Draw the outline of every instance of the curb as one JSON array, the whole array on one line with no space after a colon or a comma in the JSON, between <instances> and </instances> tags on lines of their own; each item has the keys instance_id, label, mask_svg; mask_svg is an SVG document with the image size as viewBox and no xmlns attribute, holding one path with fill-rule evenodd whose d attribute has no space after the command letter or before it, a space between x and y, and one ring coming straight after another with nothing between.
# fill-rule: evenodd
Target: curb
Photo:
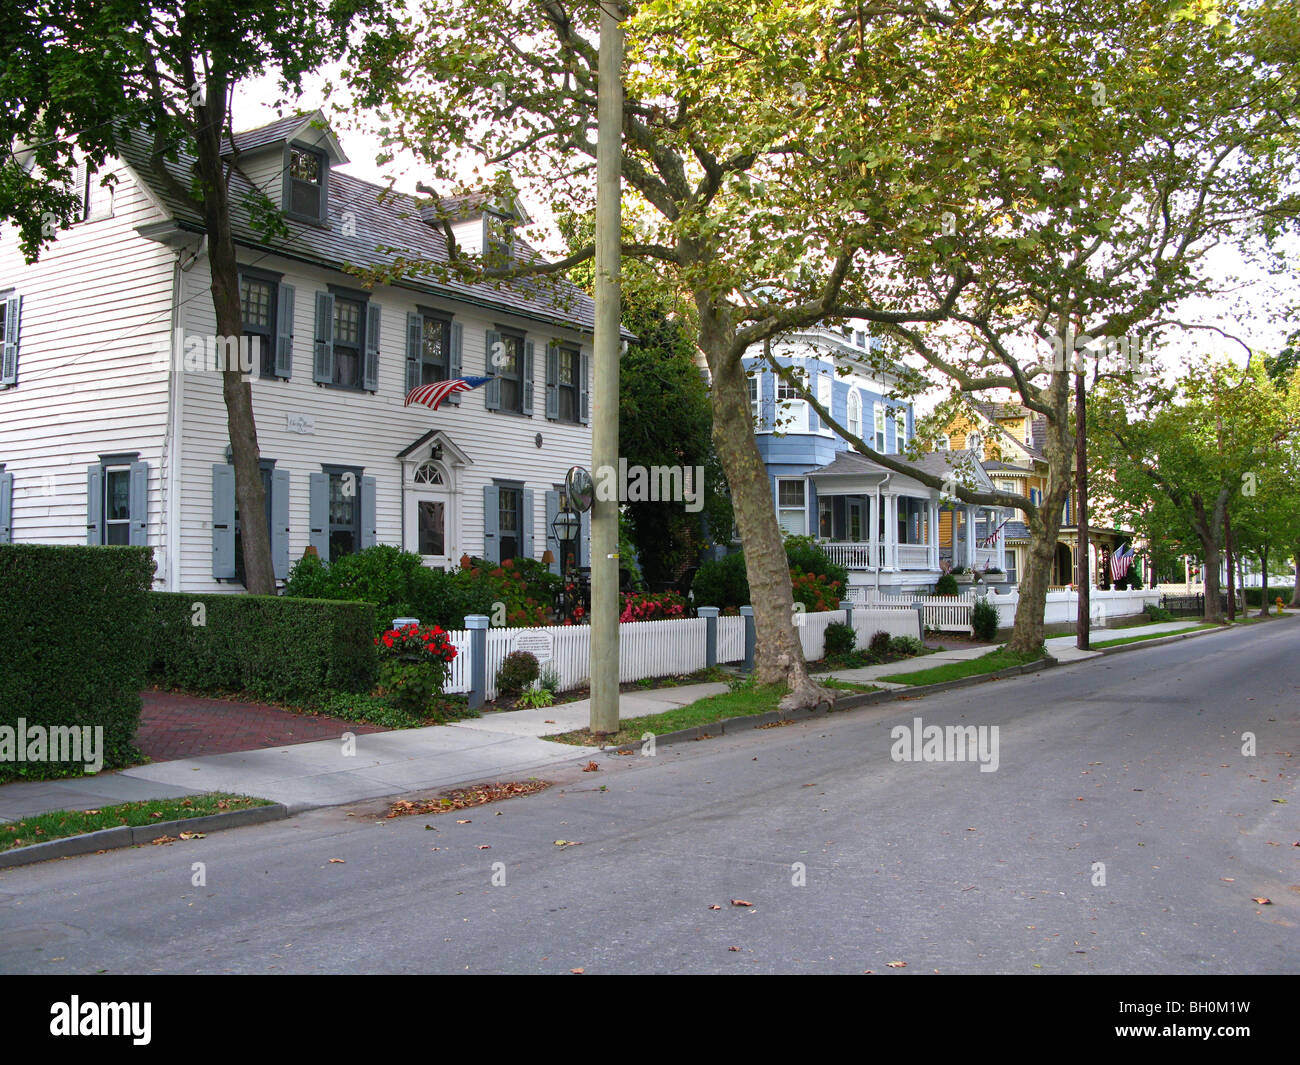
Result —
<instances>
[{"instance_id":1,"label":"curb","mask_svg":"<svg viewBox=\"0 0 1300 1065\"><path fill-rule=\"evenodd\" d=\"M182 831L211 832L288 818L292 812L284 804L275 804L141 826L122 826L53 840L0 852L0 870L59 858L147 844L164 835L176 836Z\"/></svg>"},{"instance_id":2,"label":"curb","mask_svg":"<svg viewBox=\"0 0 1300 1065\"><path fill-rule=\"evenodd\" d=\"M656 747L716 737L730 732L737 733L780 722L803 721L865 706L914 698L919 696L1035 672L1058 665L1058 660L1048 657L1027 664L1009 667L999 671L950 681L912 687L904 690L892 689L851 695L836 701L833 707L821 705L810 710L775 711L764 714L736 717L653 736ZM631 750L631 745L623 744L590 749L611 752Z\"/></svg>"}]
</instances>

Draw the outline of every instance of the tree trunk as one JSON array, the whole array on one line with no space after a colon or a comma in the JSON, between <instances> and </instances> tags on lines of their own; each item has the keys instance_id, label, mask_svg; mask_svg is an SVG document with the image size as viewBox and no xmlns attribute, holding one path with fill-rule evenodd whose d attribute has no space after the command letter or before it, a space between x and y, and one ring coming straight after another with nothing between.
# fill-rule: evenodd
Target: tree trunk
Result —
<instances>
[{"instance_id":1,"label":"tree trunk","mask_svg":"<svg viewBox=\"0 0 1300 1065\"><path fill-rule=\"evenodd\" d=\"M1078 441L1069 430L1070 373L1057 370L1042 397L1051 403L1054 413L1048 419L1043 448L1048 464L1047 486L1036 516L1029 516L1030 542L1024 576L1019 585L1019 598L1011 636L1006 646L1009 651L1021 654L1041 653L1044 645L1044 624L1045 602L1055 558L1062 508L1068 495L1073 474L1072 463Z\"/></svg>"},{"instance_id":2,"label":"tree trunk","mask_svg":"<svg viewBox=\"0 0 1300 1065\"><path fill-rule=\"evenodd\" d=\"M1265 546L1260 548L1259 554L1261 562L1261 609L1258 617L1269 617L1268 582L1268 571L1267 564L1269 549ZM1243 589L1243 617L1248 613Z\"/></svg>"},{"instance_id":3,"label":"tree trunk","mask_svg":"<svg viewBox=\"0 0 1300 1065\"><path fill-rule=\"evenodd\" d=\"M1289 605L1294 608L1300 608L1300 543L1296 543L1293 552L1293 560L1296 570L1293 594Z\"/></svg>"},{"instance_id":4,"label":"tree trunk","mask_svg":"<svg viewBox=\"0 0 1300 1065\"><path fill-rule=\"evenodd\" d=\"M700 342L712 374L711 402L714 417L713 438L727 478L739 536L743 544L756 632L755 672L758 684L784 683L791 689L780 705L784 709L809 708L833 702L834 694L811 680L794 625L794 599L782 533L777 521L767 474L754 435L744 367L740 360L727 358L729 336L721 312L707 300L696 297L701 314Z\"/></svg>"},{"instance_id":5,"label":"tree trunk","mask_svg":"<svg viewBox=\"0 0 1300 1065\"><path fill-rule=\"evenodd\" d=\"M237 365L222 370L222 387L234 470L236 503L239 515L246 590L253 594L275 595L276 589L270 542L265 516L266 510L250 384ZM197 137L197 168L202 195L217 337L239 339L243 334L242 310L239 292L238 267L230 222L228 192L220 152L220 123L203 125ZM218 343L218 350L230 351L234 345ZM215 98L224 100L224 92Z\"/></svg>"}]
</instances>

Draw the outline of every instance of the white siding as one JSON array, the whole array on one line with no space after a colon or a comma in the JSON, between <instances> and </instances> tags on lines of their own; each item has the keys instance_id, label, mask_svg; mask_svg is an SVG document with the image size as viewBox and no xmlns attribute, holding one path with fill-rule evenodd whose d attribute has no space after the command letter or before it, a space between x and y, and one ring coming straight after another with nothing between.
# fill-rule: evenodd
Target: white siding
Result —
<instances>
[{"instance_id":1,"label":"white siding","mask_svg":"<svg viewBox=\"0 0 1300 1065\"><path fill-rule=\"evenodd\" d=\"M557 332L540 324L388 286L377 287L369 296L382 310L378 393L353 392L314 384L312 374L315 295L331 284L359 289L356 277L240 250L241 264L282 273L295 290L295 328L292 375L289 381L252 378L260 453L290 473L290 561L301 558L309 542L309 474L326 464L364 467L364 475L377 477L378 542L414 548L403 544L402 469L397 455L430 429L441 429L471 462L454 472L453 518L449 524L447 554L452 558L483 553L483 487L497 480L517 481L533 492L533 557L540 558L545 544L545 492L563 480L570 465L590 465L590 426L556 423L545 419L545 346ZM461 394L459 407L445 402L436 413L425 407L404 407L405 387L406 316L418 304L451 312L463 327L462 376L486 376L486 331L498 324L523 330L534 345L534 414L530 417L484 409L484 388ZM211 465L225 461L228 438L219 378L213 374L184 373L181 585L185 590L239 590L242 586L215 582L211 575ZM205 262L183 278L186 333L208 334L214 327ZM288 413L313 419L314 435L302 435L288 430ZM577 344L577 333L564 336Z\"/></svg>"},{"instance_id":2,"label":"white siding","mask_svg":"<svg viewBox=\"0 0 1300 1065\"><path fill-rule=\"evenodd\" d=\"M158 344L165 343L171 326L172 254L167 248L139 237L133 227L163 219L162 214L120 163L114 166L119 180L115 193L99 187L100 174L92 180L91 219L61 233L34 264L25 264L11 227L0 232L0 292L12 288L23 298L17 387L0 388L0 462L15 476L13 500L13 542L86 543L86 468L105 453L136 452L150 465L148 539L163 566L163 469L167 412L167 375L153 364Z\"/></svg>"}]
</instances>

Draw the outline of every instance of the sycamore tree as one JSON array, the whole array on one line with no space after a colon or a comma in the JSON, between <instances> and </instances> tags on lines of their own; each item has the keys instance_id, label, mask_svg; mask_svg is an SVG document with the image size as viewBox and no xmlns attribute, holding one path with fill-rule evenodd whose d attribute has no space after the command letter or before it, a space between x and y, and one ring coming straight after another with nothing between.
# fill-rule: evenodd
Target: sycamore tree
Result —
<instances>
[{"instance_id":1,"label":"sycamore tree","mask_svg":"<svg viewBox=\"0 0 1300 1065\"><path fill-rule=\"evenodd\" d=\"M971 399L1014 399L1046 420L1047 483L1039 506L996 499L1025 511L1031 539L1010 648L1028 653L1042 644L1044 606L1064 504L1072 485L1078 432L1074 419L1074 380L1082 375L1090 392L1107 379L1130 389L1159 371L1154 355L1162 340L1215 325L1179 318L1183 301L1230 290L1237 282L1211 269L1214 249L1233 244L1277 265L1272 249L1296 219L1297 144L1292 128L1293 100L1299 88L1293 4L1151 4L1139 6L1068 4L1013 7L1006 17L1037 47L1037 54L1006 52L993 40L981 78L990 96L983 111L951 115L986 132L977 162L993 167L1006 124L1030 130L1021 155L1005 162L1034 176L1024 187L994 182L969 199L959 185L941 199L948 206L946 232L935 240L930 293L939 298L959 268L973 273L941 323L883 323L901 351L954 393L941 407L942 418L970 406ZM805 388L803 397L860 453L929 484L904 461L878 453L835 421ZM1004 234L1007 243L989 255L988 231ZM1005 71L997 60L1025 61L1024 70Z\"/></svg>"},{"instance_id":2,"label":"sycamore tree","mask_svg":"<svg viewBox=\"0 0 1300 1065\"><path fill-rule=\"evenodd\" d=\"M1300 430L1300 391L1280 391L1258 364L1242 368L1231 363L1204 361L1193 366L1173 384L1150 383L1137 398L1103 387L1094 394L1098 466L1113 472L1097 486L1103 499L1119 512L1141 509L1150 497L1160 497L1196 535L1204 570L1206 621L1221 621L1219 565L1224 545L1224 517L1264 494L1263 501L1269 505L1284 498L1296 499L1295 489L1284 484L1290 466L1282 462Z\"/></svg>"},{"instance_id":3,"label":"sycamore tree","mask_svg":"<svg viewBox=\"0 0 1300 1065\"><path fill-rule=\"evenodd\" d=\"M1285 387L1293 391L1300 391L1300 333L1294 333L1289 338L1286 347L1279 353L1264 360L1265 369L1276 386ZM1289 544L1288 551L1295 569L1294 587L1289 605L1294 608L1300 608L1300 531ZM1299 480L1292 485L1300 485ZM1299 502L1296 510L1300 510Z\"/></svg>"},{"instance_id":4,"label":"sycamore tree","mask_svg":"<svg viewBox=\"0 0 1300 1065\"><path fill-rule=\"evenodd\" d=\"M714 442L723 465L745 554L758 636L759 682L788 684L787 706L808 706L827 697L809 678L792 621L791 584L766 472L754 438L742 357L770 338L820 322L851 316L903 330L952 318L963 292L987 275L1025 274L1036 250L1008 219L1041 196L1043 143L1058 140L1059 114L1031 106L1038 90L1080 106L1058 82L1079 59L1079 39L1053 32L1063 5L1001 6L806 4L766 0L743 6L720 0L657 0L628 6L622 172L625 186L623 255L628 262L652 262L684 306L710 374ZM518 186L542 191L557 212L589 212L594 188L598 7L587 0L465 0L451 8L430 3L358 65L359 102L382 109L390 142L418 153L435 177L454 181L471 161L485 174L506 165ZM593 248L582 244L554 262L497 263L462 253L447 224L448 263L412 261L395 248L393 269L478 279L557 276L592 259ZM962 500L1031 508L1022 496L956 488ZM1106 6L1066 4L1100 13Z\"/></svg>"},{"instance_id":5,"label":"sycamore tree","mask_svg":"<svg viewBox=\"0 0 1300 1065\"><path fill-rule=\"evenodd\" d=\"M231 212L231 177L240 168L238 151L231 151L231 99L241 83L271 72L279 76L282 92L300 92L303 75L344 53L350 29L381 8L376 0L152 0L104 0L92 4L73 0L28 0L0 16L5 50L0 65L0 93L7 105L0 114L0 143L12 149L0 164L0 218L14 223L22 249L30 262L75 219L79 198L72 186L78 164L103 172L102 181L114 180L106 164L118 158L126 145L144 146L151 161L151 173L176 199L192 207L203 220L217 335L241 338L243 326ZM251 387L237 366L221 370L238 508L243 515L265 510ZM242 537L246 586L251 593L275 594L275 583L268 531L264 522L246 521ZM247 208L268 237L284 234L277 206L261 195ZM184 157L192 161L188 172L177 178L167 166Z\"/></svg>"}]
</instances>

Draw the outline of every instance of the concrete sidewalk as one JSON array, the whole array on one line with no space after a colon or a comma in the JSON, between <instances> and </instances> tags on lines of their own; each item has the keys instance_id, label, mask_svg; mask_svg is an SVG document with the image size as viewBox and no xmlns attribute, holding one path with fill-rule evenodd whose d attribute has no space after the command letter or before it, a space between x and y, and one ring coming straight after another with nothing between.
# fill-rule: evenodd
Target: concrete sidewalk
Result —
<instances>
[{"instance_id":1,"label":"concrete sidewalk","mask_svg":"<svg viewBox=\"0 0 1300 1065\"><path fill-rule=\"evenodd\" d=\"M219 791L247 794L284 803L292 812L481 780L533 775L549 766L590 759L591 750L551 742L538 738L583 727L589 722L590 702L585 699L541 709L496 713L444 726L355 735L355 754L346 755L341 737L279 747L169 761L94 776L37 782L19 782L0 786L0 821L10 821L54 809L90 809L118 803ZM708 683L621 694L619 710L623 719L664 711L728 689L724 683Z\"/></svg>"}]
</instances>

